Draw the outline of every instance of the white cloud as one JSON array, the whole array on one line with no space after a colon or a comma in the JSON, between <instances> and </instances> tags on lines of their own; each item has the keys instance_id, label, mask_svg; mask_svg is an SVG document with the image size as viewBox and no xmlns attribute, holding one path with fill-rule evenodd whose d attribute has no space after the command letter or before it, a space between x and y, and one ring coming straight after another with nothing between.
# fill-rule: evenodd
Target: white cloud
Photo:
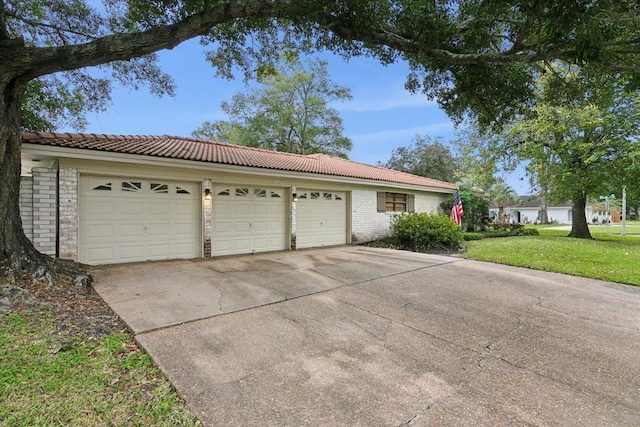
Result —
<instances>
[{"instance_id":1,"label":"white cloud","mask_svg":"<svg viewBox=\"0 0 640 427\"><path fill-rule=\"evenodd\" d=\"M354 94L352 101L343 104L336 107L340 112L353 112L360 113L365 112L386 111L404 108L429 107L437 107L437 103L429 99L422 93L414 94L403 88L395 91L381 91L374 93L368 93Z\"/></svg>"}]
</instances>

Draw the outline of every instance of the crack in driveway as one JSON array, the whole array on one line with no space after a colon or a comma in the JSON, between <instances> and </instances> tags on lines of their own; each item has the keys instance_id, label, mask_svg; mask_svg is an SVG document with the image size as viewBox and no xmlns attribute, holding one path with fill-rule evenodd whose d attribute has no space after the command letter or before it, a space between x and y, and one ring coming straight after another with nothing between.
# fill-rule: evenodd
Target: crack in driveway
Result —
<instances>
[{"instance_id":1,"label":"crack in driveway","mask_svg":"<svg viewBox=\"0 0 640 427\"><path fill-rule=\"evenodd\" d=\"M638 411L639 407L633 407L611 395L582 387L579 383L565 381L559 378L539 372L529 367L516 364L504 356L493 354L494 347L507 341L519 331L525 327L525 320L529 313L537 307L543 309L543 296L538 296L536 303L530 305L520 312L517 318L517 324L501 335L493 342L485 346L485 352L479 351L449 340L406 323L373 311L359 307L349 302L340 301L344 304L361 311L407 328L453 347L471 352L480 356L476 361L477 370L467 378L459 382L455 389L446 395L429 401L424 407L418 409L413 416L401 423L398 427L405 427L411 425L413 421L439 404L455 396L465 389L471 387L480 375L484 373L486 366L484 362L488 359L496 360L518 370L569 388L578 392L583 393L614 404L631 411ZM419 386L420 397L424 397Z\"/></svg>"}]
</instances>

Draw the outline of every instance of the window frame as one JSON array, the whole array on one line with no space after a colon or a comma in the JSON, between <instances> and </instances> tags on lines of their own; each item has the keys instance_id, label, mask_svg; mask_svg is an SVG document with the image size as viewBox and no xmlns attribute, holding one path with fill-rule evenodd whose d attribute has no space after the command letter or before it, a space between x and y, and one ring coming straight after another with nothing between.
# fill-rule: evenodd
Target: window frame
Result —
<instances>
[{"instance_id":1,"label":"window frame","mask_svg":"<svg viewBox=\"0 0 640 427\"><path fill-rule=\"evenodd\" d=\"M412 213L415 212L415 195L406 193L392 192L377 192L377 213L398 214L404 212Z\"/></svg>"}]
</instances>

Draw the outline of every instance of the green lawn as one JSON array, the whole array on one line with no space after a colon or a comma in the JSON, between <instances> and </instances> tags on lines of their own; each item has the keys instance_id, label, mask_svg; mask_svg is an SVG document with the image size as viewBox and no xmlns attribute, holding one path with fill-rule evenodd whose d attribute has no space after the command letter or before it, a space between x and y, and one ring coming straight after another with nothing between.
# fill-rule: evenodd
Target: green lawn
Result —
<instances>
[{"instance_id":1,"label":"green lawn","mask_svg":"<svg viewBox=\"0 0 640 427\"><path fill-rule=\"evenodd\" d=\"M606 226L594 226L590 228L594 240L575 239L566 237L569 231L560 226L536 226L541 236L494 238L467 242L466 258L474 259L534 269L557 272L635 285L640 285L640 222L627 223L627 236L620 236L620 226L611 225L609 235Z\"/></svg>"},{"instance_id":2,"label":"green lawn","mask_svg":"<svg viewBox=\"0 0 640 427\"><path fill-rule=\"evenodd\" d=\"M36 320L27 315L10 314L0 317L0 424L4 426L60 425L87 426L111 425L118 426L187 426L200 425L198 420L191 414L164 377L153 364L150 358L135 345L131 336L123 334L114 334L101 339L80 341L67 337L62 340L71 340L61 344L60 337L48 319Z\"/></svg>"}]
</instances>

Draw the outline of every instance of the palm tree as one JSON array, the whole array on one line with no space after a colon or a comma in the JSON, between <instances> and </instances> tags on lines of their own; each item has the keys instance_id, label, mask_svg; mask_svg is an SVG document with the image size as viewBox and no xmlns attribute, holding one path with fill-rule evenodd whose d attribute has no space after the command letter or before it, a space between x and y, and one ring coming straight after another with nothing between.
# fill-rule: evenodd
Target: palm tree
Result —
<instances>
[{"instance_id":1,"label":"palm tree","mask_svg":"<svg viewBox=\"0 0 640 427\"><path fill-rule=\"evenodd\" d=\"M506 206L518 200L518 196L514 189L509 186L502 180L498 180L489 188L488 192L490 200L498 205L498 220L504 220L504 210Z\"/></svg>"}]
</instances>

